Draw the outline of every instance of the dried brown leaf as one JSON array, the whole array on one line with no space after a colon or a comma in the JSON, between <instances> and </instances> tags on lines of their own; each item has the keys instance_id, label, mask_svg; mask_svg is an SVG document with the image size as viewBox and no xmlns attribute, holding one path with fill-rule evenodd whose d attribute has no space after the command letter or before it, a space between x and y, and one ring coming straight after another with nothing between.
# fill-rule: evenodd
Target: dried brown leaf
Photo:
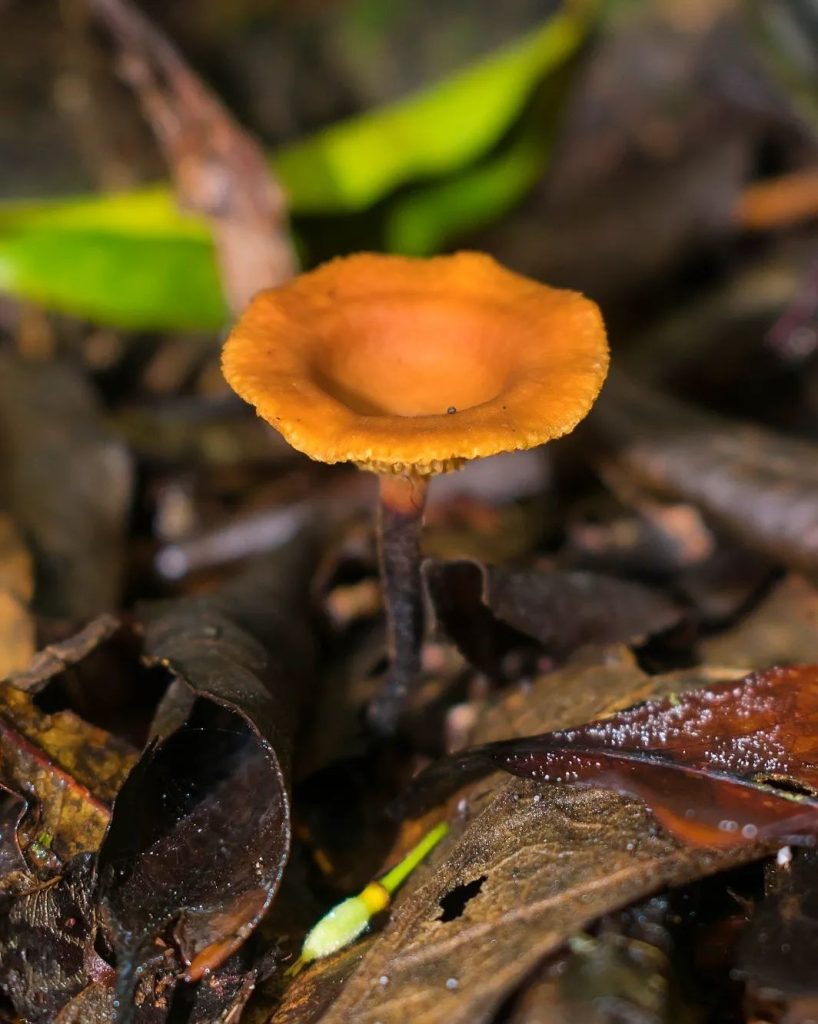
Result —
<instances>
[{"instance_id":1,"label":"dried brown leaf","mask_svg":"<svg viewBox=\"0 0 818 1024\"><path fill-rule=\"evenodd\" d=\"M29 889L14 896L0 895L0 983L4 993L24 1020L33 1024L51 1024L58 1010L73 996L85 988L93 977L114 976L111 969L94 951L96 920L93 902L93 859L90 854L77 857L69 864L65 873L47 883L32 884Z\"/></svg>"},{"instance_id":2,"label":"dried brown leaf","mask_svg":"<svg viewBox=\"0 0 818 1024\"><path fill-rule=\"evenodd\" d=\"M818 592L808 580L797 576L789 576L777 584L760 604L730 629L707 638L700 643L700 654L707 664L733 667L740 671L763 669L775 665L818 663Z\"/></svg>"},{"instance_id":3,"label":"dried brown leaf","mask_svg":"<svg viewBox=\"0 0 818 1024\"><path fill-rule=\"evenodd\" d=\"M147 660L167 667L173 681L155 719L155 737L117 795L111 825L99 854L100 896L106 931L118 954L120 1019L130 1021L140 968L154 953L157 938L172 944L184 966L179 969L192 982L208 976L243 943L272 901L289 853L290 835L289 776L294 737L312 680L313 651L308 596L313 539L304 535L213 595L181 599L141 609Z\"/></svg>"},{"instance_id":4,"label":"dried brown leaf","mask_svg":"<svg viewBox=\"0 0 818 1024\"><path fill-rule=\"evenodd\" d=\"M737 862L735 856L680 849L671 839L657 832L643 806L606 793L553 789L539 793L518 782L505 787L468 825L437 871L424 871L412 889L399 898L388 926L364 955L336 1002L320 1019L326 1024L354 1020L368 1024L404 1021L408 1012L415 1023L489 1021L505 995L544 957L599 916L669 884L677 884ZM461 916L443 923L441 903L459 888L483 877L480 893L468 902ZM273 1016L275 1024L289 1018Z\"/></svg>"},{"instance_id":5,"label":"dried brown leaf","mask_svg":"<svg viewBox=\"0 0 818 1024\"><path fill-rule=\"evenodd\" d=\"M37 608L48 615L79 621L118 606L123 570L125 527L132 497L132 465L127 451L108 430L96 398L85 379L70 366L59 363L29 363L4 354L0 358L0 497L32 549L37 573Z\"/></svg>"},{"instance_id":6,"label":"dried brown leaf","mask_svg":"<svg viewBox=\"0 0 818 1024\"><path fill-rule=\"evenodd\" d=\"M648 390L616 374L608 382L586 425L586 439L593 439L594 456L614 471L621 485L649 490L675 500L694 504L739 541L774 560L805 571L818 568L818 447L810 441L786 437L753 425L719 417Z\"/></svg>"},{"instance_id":7,"label":"dried brown leaf","mask_svg":"<svg viewBox=\"0 0 818 1024\"><path fill-rule=\"evenodd\" d=\"M684 849L659 829L642 804L599 790L581 792L554 786L534 789L529 783L494 779L478 785L464 803L465 820L458 835L442 845L399 895L389 923L374 939L304 973L288 991L284 1003L269 1024L339 1024L354 1020L363 1024L402 1022L409 1017L414 1024L475 1024L492 1019L497 1008L539 962L598 917L670 884L677 884L740 862L752 854ZM506 734L518 724L531 729L533 707L538 721L560 728L608 712L655 692L663 693L681 686L678 676L651 680L636 667L628 653L611 651L602 661L586 658L538 681L529 695L512 694L491 711L483 736ZM442 921L445 906L482 878L479 891L466 902L461 914Z\"/></svg>"},{"instance_id":8,"label":"dried brown leaf","mask_svg":"<svg viewBox=\"0 0 818 1024\"><path fill-rule=\"evenodd\" d=\"M560 662L583 645L642 641L649 636L670 629L679 622L683 614L667 598L641 585L593 573L550 570L508 570L471 561L428 562L423 570L439 624L473 663L486 672L499 673L503 653L513 642L508 628L537 642L548 656Z\"/></svg>"},{"instance_id":9,"label":"dried brown leaf","mask_svg":"<svg viewBox=\"0 0 818 1024\"><path fill-rule=\"evenodd\" d=\"M24 851L35 839L38 845L32 852L38 859L55 857L57 865L70 859L80 852L96 850L108 823L110 803L134 761L134 753L128 745L80 719L69 710L45 715L34 705L31 696L8 683L0 683L0 776L5 785L26 799L28 808L18 833Z\"/></svg>"},{"instance_id":10,"label":"dried brown leaf","mask_svg":"<svg viewBox=\"0 0 818 1024\"><path fill-rule=\"evenodd\" d=\"M818 890L818 857L814 850L797 851L792 859L772 867L767 876L771 881L766 896L753 911L749 925L742 936L737 957L736 970L747 986L750 999L758 1004L773 1003L783 1006L812 997L813 1005L818 997L818 979L814 970L815 951L818 940L818 906L815 901ZM799 1019L794 1012L790 1019Z\"/></svg>"},{"instance_id":11,"label":"dried brown leaf","mask_svg":"<svg viewBox=\"0 0 818 1024\"><path fill-rule=\"evenodd\" d=\"M33 567L30 556L12 521L8 516L0 514L0 679L26 667L34 655L35 645L35 629L29 606L34 590Z\"/></svg>"}]
</instances>

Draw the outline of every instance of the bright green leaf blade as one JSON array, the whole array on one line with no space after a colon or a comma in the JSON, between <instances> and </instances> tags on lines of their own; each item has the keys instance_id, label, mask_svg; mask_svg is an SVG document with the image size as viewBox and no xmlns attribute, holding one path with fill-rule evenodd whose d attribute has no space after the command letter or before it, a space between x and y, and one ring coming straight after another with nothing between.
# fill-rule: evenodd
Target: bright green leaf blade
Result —
<instances>
[{"instance_id":1,"label":"bright green leaf blade","mask_svg":"<svg viewBox=\"0 0 818 1024\"><path fill-rule=\"evenodd\" d=\"M60 311L127 328L214 329L226 322L227 312L222 295L215 255L207 226L200 219L180 213L167 189L157 188L96 198L6 204L0 207L0 289Z\"/></svg>"},{"instance_id":2,"label":"bright green leaf blade","mask_svg":"<svg viewBox=\"0 0 818 1024\"><path fill-rule=\"evenodd\" d=\"M537 83L550 72L563 66L577 49L597 8L596 0L575 0L568 13L557 14L541 29L440 84L395 105L345 122L280 151L275 161L294 215L312 213L349 214L380 201L399 185L423 182L386 209L386 247L408 253L427 254L441 248L452 235L486 222L506 210L530 186L545 159L541 147L515 145L471 170L468 165L492 148L505 135ZM166 186L113 195L74 199L0 204L0 289L57 310L125 328L217 329L228 317L207 224L201 219L180 212Z\"/></svg>"},{"instance_id":3,"label":"bright green leaf blade","mask_svg":"<svg viewBox=\"0 0 818 1024\"><path fill-rule=\"evenodd\" d=\"M92 231L61 232L35 230L4 235L0 236L0 289L55 309L119 327L135 329L215 329L226 322L227 315L212 247L207 241L184 238L142 237Z\"/></svg>"},{"instance_id":4,"label":"bright green leaf blade","mask_svg":"<svg viewBox=\"0 0 818 1024\"><path fill-rule=\"evenodd\" d=\"M496 143L516 117L536 84L551 69L560 65L577 50L585 34L585 18L558 13L536 32L428 90L388 107L332 127L282 150L274 160L275 168L288 193L293 212L323 213L362 210L406 182L447 174L467 165Z\"/></svg>"},{"instance_id":5,"label":"bright green leaf blade","mask_svg":"<svg viewBox=\"0 0 818 1024\"><path fill-rule=\"evenodd\" d=\"M166 186L154 186L126 192L76 198L29 201L13 201L0 203L0 228L3 232L36 229L67 231L75 230L80 231L95 230L130 236L182 237L199 240L207 239L209 235L206 222L200 217L182 212Z\"/></svg>"},{"instance_id":6,"label":"bright green leaf blade","mask_svg":"<svg viewBox=\"0 0 818 1024\"><path fill-rule=\"evenodd\" d=\"M546 154L540 141L529 137L519 140L497 155L449 180L431 184L402 198L388 214L386 226L386 247L391 251L414 256L428 256L438 251L448 242L466 233L488 225L512 208L537 180L542 172Z\"/></svg>"}]
</instances>

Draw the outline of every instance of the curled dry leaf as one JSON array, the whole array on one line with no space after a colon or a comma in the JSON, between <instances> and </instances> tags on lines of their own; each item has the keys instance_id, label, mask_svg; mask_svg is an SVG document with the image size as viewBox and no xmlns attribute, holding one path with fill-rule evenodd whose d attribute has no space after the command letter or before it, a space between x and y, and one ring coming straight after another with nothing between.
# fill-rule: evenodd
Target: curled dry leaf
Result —
<instances>
[{"instance_id":1,"label":"curled dry leaf","mask_svg":"<svg viewBox=\"0 0 818 1024\"><path fill-rule=\"evenodd\" d=\"M57 363L28 363L5 354L0 361L0 497L31 547L36 567L38 609L47 615L80 620L118 606L123 567L123 544L132 491L132 466L126 449L107 429L95 396L84 378L68 365Z\"/></svg>"},{"instance_id":2,"label":"curled dry leaf","mask_svg":"<svg viewBox=\"0 0 818 1024\"><path fill-rule=\"evenodd\" d=\"M818 446L809 441L786 437L756 426L717 417L641 387L617 374L609 381L586 426L595 453L626 487L634 486L695 505L748 547L797 569L809 571L818 568Z\"/></svg>"},{"instance_id":3,"label":"curled dry leaf","mask_svg":"<svg viewBox=\"0 0 818 1024\"><path fill-rule=\"evenodd\" d=\"M674 627L683 615L667 598L640 585L588 572L565 572L554 570L508 570L473 561L429 562L423 568L438 623L476 667L495 674L499 669L502 654L510 641L509 628L538 642L550 658L560 661L587 643L637 642Z\"/></svg>"},{"instance_id":4,"label":"curled dry leaf","mask_svg":"<svg viewBox=\"0 0 818 1024\"><path fill-rule=\"evenodd\" d=\"M102 916L117 954L121 1020L129 1020L140 967L154 954L158 938L178 949L187 979L195 981L215 970L244 941L272 900L288 856L290 840L289 773L293 739L302 706L309 696L313 655L307 601L312 544L304 535L215 595L184 599L142 609L146 658L167 668L173 681L156 717L155 737L118 794L109 830L99 855Z\"/></svg>"}]
</instances>

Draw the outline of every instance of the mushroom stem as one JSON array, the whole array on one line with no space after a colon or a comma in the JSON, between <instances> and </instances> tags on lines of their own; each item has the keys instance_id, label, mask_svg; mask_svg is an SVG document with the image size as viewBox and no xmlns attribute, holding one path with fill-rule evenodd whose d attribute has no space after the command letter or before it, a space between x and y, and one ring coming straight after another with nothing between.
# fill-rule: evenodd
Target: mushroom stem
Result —
<instances>
[{"instance_id":1,"label":"mushroom stem","mask_svg":"<svg viewBox=\"0 0 818 1024\"><path fill-rule=\"evenodd\" d=\"M429 478L423 476L386 474L380 476L380 495L377 532L378 536L380 568L387 622L388 677L381 692L369 708L369 719L376 731L385 735L394 733L411 687L419 673L424 621L420 568L420 537Z\"/></svg>"}]
</instances>

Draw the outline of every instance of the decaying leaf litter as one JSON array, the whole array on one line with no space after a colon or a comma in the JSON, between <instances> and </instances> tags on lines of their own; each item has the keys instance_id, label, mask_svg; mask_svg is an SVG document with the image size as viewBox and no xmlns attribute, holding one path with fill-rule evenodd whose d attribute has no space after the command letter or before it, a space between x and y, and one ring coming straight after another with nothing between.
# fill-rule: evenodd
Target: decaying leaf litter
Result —
<instances>
[{"instance_id":1,"label":"decaying leaf litter","mask_svg":"<svg viewBox=\"0 0 818 1024\"><path fill-rule=\"evenodd\" d=\"M278 160L280 181L292 192L292 224L302 260L386 244L414 253L433 243L484 249L533 277L582 289L604 304L616 370L585 425L565 442L476 464L433 482L423 542L427 625L418 680L397 739L373 736L364 713L381 686L387 655L371 515L372 487L354 472L307 463L230 398L218 372L219 336L179 336L179 309L137 269L162 240L168 273L212 328L219 278L236 313L257 286L284 280L295 266L285 211L260 149L141 12L113 0L65 4L72 38L109 84L88 102L133 104L112 78L119 63L160 141L181 206L206 219L179 220L167 193L71 209L0 209L2 286L34 307L3 301L0 391L0 662L7 677L0 692L0 1015L10 1021L452 1021L629 1020L808 1021L814 1013L815 701L818 690L818 593L815 588L813 225L785 179L739 202L749 182L811 165L815 143L809 107L766 63L780 41L749 35L743 11L728 2L696 15L673 1L596 23L595 14L525 22L488 77L458 78L456 89L493 89L492 124L435 161L426 150L382 177L355 177L356 146L402 123L419 139L447 103L424 102L316 135ZM327 909L379 876L440 820L451 829L361 940L291 976L303 937ZM134 272L118 292L81 253L103 243ZM42 279L49 245L74 274L73 305ZM555 109L563 125L554 143L531 145L539 124L551 135ZM168 28L197 50L189 14ZM310 159L347 159L309 181ZM100 123L94 151L118 152ZM230 17L214 4L213 26L200 32L223 31ZM459 212L431 229L423 221L453 207ZM203 265L212 229L219 264ZM308 205L331 187L321 219ZM114 329L151 323L152 335Z\"/></svg>"}]
</instances>

